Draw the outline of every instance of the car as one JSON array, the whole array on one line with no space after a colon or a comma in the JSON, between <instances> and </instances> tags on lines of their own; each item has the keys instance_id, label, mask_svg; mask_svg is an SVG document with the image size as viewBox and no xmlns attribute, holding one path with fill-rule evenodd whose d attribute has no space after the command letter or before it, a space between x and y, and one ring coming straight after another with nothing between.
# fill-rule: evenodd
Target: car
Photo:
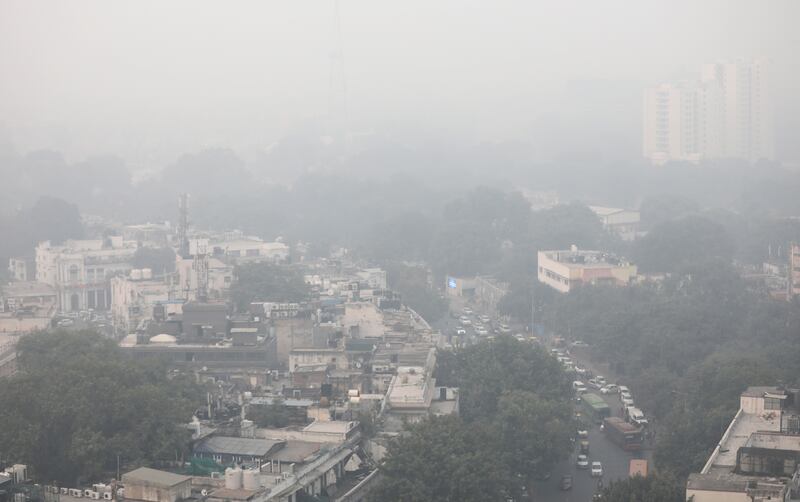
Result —
<instances>
[{"instance_id":1,"label":"car","mask_svg":"<svg viewBox=\"0 0 800 502\"><path fill-rule=\"evenodd\" d=\"M591 476L594 477L602 477L603 475L603 470L601 462L597 461L593 461L591 465Z\"/></svg>"},{"instance_id":2,"label":"car","mask_svg":"<svg viewBox=\"0 0 800 502\"><path fill-rule=\"evenodd\" d=\"M477 335L482 336L487 336L489 333L489 331L484 328L476 328L475 332L476 332Z\"/></svg>"},{"instance_id":3,"label":"car","mask_svg":"<svg viewBox=\"0 0 800 502\"><path fill-rule=\"evenodd\" d=\"M621 400L624 407L630 407L634 405L634 402L632 398L623 396L622 398L621 396Z\"/></svg>"},{"instance_id":4,"label":"car","mask_svg":"<svg viewBox=\"0 0 800 502\"><path fill-rule=\"evenodd\" d=\"M458 328L456 331L456 334L460 336L466 335L466 330L462 328Z\"/></svg>"},{"instance_id":5,"label":"car","mask_svg":"<svg viewBox=\"0 0 800 502\"><path fill-rule=\"evenodd\" d=\"M468 307L464 307L463 312L463 313L467 315L471 315L473 314L473 310L472 309Z\"/></svg>"},{"instance_id":6,"label":"car","mask_svg":"<svg viewBox=\"0 0 800 502\"><path fill-rule=\"evenodd\" d=\"M566 491L571 489L573 485L573 477L570 475L563 475L561 478L559 486L562 491Z\"/></svg>"},{"instance_id":7,"label":"car","mask_svg":"<svg viewBox=\"0 0 800 502\"><path fill-rule=\"evenodd\" d=\"M577 457L576 463L576 467L580 469L588 469L589 467L589 460L587 455L583 454L579 454Z\"/></svg>"},{"instance_id":8,"label":"car","mask_svg":"<svg viewBox=\"0 0 800 502\"><path fill-rule=\"evenodd\" d=\"M462 326L472 326L472 321L468 319L461 319L460 322Z\"/></svg>"},{"instance_id":9,"label":"car","mask_svg":"<svg viewBox=\"0 0 800 502\"><path fill-rule=\"evenodd\" d=\"M580 375L586 375L587 371L586 368L576 365L575 368L574 367L576 373Z\"/></svg>"},{"instance_id":10,"label":"car","mask_svg":"<svg viewBox=\"0 0 800 502\"><path fill-rule=\"evenodd\" d=\"M627 386L621 385L618 386L619 391L621 394L626 393L630 394L630 390Z\"/></svg>"},{"instance_id":11,"label":"car","mask_svg":"<svg viewBox=\"0 0 800 502\"><path fill-rule=\"evenodd\" d=\"M499 331L504 334L510 333L511 331L510 327L509 326L505 324L501 324L499 327Z\"/></svg>"},{"instance_id":12,"label":"car","mask_svg":"<svg viewBox=\"0 0 800 502\"><path fill-rule=\"evenodd\" d=\"M587 383L588 386L595 389L599 389L603 386L595 379L589 379Z\"/></svg>"},{"instance_id":13,"label":"car","mask_svg":"<svg viewBox=\"0 0 800 502\"><path fill-rule=\"evenodd\" d=\"M62 319L56 324L60 327L68 327L74 325L74 321L73 320L69 318L64 318L66 319Z\"/></svg>"},{"instance_id":14,"label":"car","mask_svg":"<svg viewBox=\"0 0 800 502\"><path fill-rule=\"evenodd\" d=\"M597 375L595 378L595 379L601 386L605 386L607 382L603 375Z\"/></svg>"},{"instance_id":15,"label":"car","mask_svg":"<svg viewBox=\"0 0 800 502\"><path fill-rule=\"evenodd\" d=\"M585 439L580 441L579 445L580 451L581 453L588 454L590 445L589 440Z\"/></svg>"},{"instance_id":16,"label":"car","mask_svg":"<svg viewBox=\"0 0 800 502\"><path fill-rule=\"evenodd\" d=\"M608 384L600 389L601 394L605 394L605 395L617 393L618 389L616 385L612 384Z\"/></svg>"},{"instance_id":17,"label":"car","mask_svg":"<svg viewBox=\"0 0 800 502\"><path fill-rule=\"evenodd\" d=\"M584 429L579 429L577 432L578 437L582 439L587 439L588 437L588 431Z\"/></svg>"},{"instance_id":18,"label":"car","mask_svg":"<svg viewBox=\"0 0 800 502\"><path fill-rule=\"evenodd\" d=\"M588 345L587 343L580 340L578 340L573 342L570 344L574 347L588 347Z\"/></svg>"},{"instance_id":19,"label":"car","mask_svg":"<svg viewBox=\"0 0 800 502\"><path fill-rule=\"evenodd\" d=\"M491 318L487 315L486 316L485 314L480 316L480 320L485 323L489 323L491 322Z\"/></svg>"}]
</instances>

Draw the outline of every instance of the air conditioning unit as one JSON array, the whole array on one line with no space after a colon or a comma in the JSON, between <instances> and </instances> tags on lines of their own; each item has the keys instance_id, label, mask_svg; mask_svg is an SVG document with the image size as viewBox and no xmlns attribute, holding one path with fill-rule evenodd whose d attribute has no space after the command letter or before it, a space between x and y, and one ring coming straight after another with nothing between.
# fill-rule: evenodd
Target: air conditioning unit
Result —
<instances>
[{"instance_id":1,"label":"air conditioning unit","mask_svg":"<svg viewBox=\"0 0 800 502\"><path fill-rule=\"evenodd\" d=\"M287 472L283 472L282 474L282 478L285 480L290 478L292 475L292 473Z\"/></svg>"},{"instance_id":2,"label":"air conditioning unit","mask_svg":"<svg viewBox=\"0 0 800 502\"><path fill-rule=\"evenodd\" d=\"M105 492L102 494L102 498L105 500L112 500L112 493L110 492Z\"/></svg>"}]
</instances>

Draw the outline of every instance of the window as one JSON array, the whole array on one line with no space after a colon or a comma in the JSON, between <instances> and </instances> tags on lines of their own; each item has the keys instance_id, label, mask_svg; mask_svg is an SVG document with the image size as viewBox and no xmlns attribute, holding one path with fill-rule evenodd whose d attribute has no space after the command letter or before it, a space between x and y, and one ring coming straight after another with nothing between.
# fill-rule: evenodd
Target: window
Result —
<instances>
[{"instance_id":1,"label":"window","mask_svg":"<svg viewBox=\"0 0 800 502\"><path fill-rule=\"evenodd\" d=\"M250 249L246 250L246 256L259 256L259 250L257 249Z\"/></svg>"},{"instance_id":2,"label":"window","mask_svg":"<svg viewBox=\"0 0 800 502\"><path fill-rule=\"evenodd\" d=\"M781 410L781 400L776 398L772 398L764 397L764 410Z\"/></svg>"},{"instance_id":3,"label":"window","mask_svg":"<svg viewBox=\"0 0 800 502\"><path fill-rule=\"evenodd\" d=\"M69 268L69 281L78 281L79 269L80 268L76 265L71 265Z\"/></svg>"}]
</instances>

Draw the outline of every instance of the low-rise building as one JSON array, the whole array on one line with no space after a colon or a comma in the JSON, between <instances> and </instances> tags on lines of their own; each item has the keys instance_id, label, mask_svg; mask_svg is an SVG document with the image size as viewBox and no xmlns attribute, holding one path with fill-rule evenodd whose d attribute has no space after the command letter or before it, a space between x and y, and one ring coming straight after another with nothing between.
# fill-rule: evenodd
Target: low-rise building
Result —
<instances>
[{"instance_id":1,"label":"low-rise building","mask_svg":"<svg viewBox=\"0 0 800 502\"><path fill-rule=\"evenodd\" d=\"M800 390L789 390L776 387L750 387L740 396L740 408L701 471L690 475L687 484L687 499L693 497L694 502L740 501L745 502L772 500L800 500L800 491L797 483L800 463Z\"/></svg>"},{"instance_id":2,"label":"low-rise building","mask_svg":"<svg viewBox=\"0 0 800 502\"><path fill-rule=\"evenodd\" d=\"M120 275L110 279L112 320L115 326L130 333L140 321L153 318L154 307L159 304L172 306L165 313L181 313L182 300L176 300L174 304L170 304L177 289L162 280L153 279L150 269L132 269L127 276Z\"/></svg>"},{"instance_id":3,"label":"low-rise building","mask_svg":"<svg viewBox=\"0 0 800 502\"><path fill-rule=\"evenodd\" d=\"M122 475L122 479L125 489L124 493L125 500L149 502L177 502L187 499L191 496L191 477L154 469L143 467Z\"/></svg>"},{"instance_id":4,"label":"low-rise building","mask_svg":"<svg viewBox=\"0 0 800 502\"><path fill-rule=\"evenodd\" d=\"M48 284L38 282L24 281L17 281L4 286L0 287L0 312L17 312L24 311L26 315L34 317L51 317L57 305L57 294L55 288Z\"/></svg>"},{"instance_id":5,"label":"low-rise building","mask_svg":"<svg viewBox=\"0 0 800 502\"><path fill-rule=\"evenodd\" d=\"M597 215L606 230L620 237L622 240L629 241L635 240L639 236L640 214L638 210L600 206L589 206L589 209Z\"/></svg>"},{"instance_id":6,"label":"low-rise building","mask_svg":"<svg viewBox=\"0 0 800 502\"><path fill-rule=\"evenodd\" d=\"M637 276L637 267L629 262L610 253L599 251L579 250L574 246L569 250L538 251L538 281L562 293L567 293L576 286L584 284L609 285L625 286L631 283Z\"/></svg>"}]
</instances>

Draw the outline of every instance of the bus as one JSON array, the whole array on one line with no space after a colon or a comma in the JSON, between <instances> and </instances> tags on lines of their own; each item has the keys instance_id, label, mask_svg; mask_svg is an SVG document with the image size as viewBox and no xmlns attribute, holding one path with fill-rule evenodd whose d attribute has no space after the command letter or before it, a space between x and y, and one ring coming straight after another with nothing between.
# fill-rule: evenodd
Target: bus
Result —
<instances>
[{"instance_id":1,"label":"bus","mask_svg":"<svg viewBox=\"0 0 800 502\"><path fill-rule=\"evenodd\" d=\"M635 425L629 423L618 417L609 417L604 419L604 430L609 439L624 450L629 451L634 451L641 450L643 441L643 429Z\"/></svg>"},{"instance_id":2,"label":"bus","mask_svg":"<svg viewBox=\"0 0 800 502\"><path fill-rule=\"evenodd\" d=\"M606 418L610 416L610 408L603 398L593 393L586 393L581 396L583 406L588 418L597 423L601 423Z\"/></svg>"}]
</instances>

